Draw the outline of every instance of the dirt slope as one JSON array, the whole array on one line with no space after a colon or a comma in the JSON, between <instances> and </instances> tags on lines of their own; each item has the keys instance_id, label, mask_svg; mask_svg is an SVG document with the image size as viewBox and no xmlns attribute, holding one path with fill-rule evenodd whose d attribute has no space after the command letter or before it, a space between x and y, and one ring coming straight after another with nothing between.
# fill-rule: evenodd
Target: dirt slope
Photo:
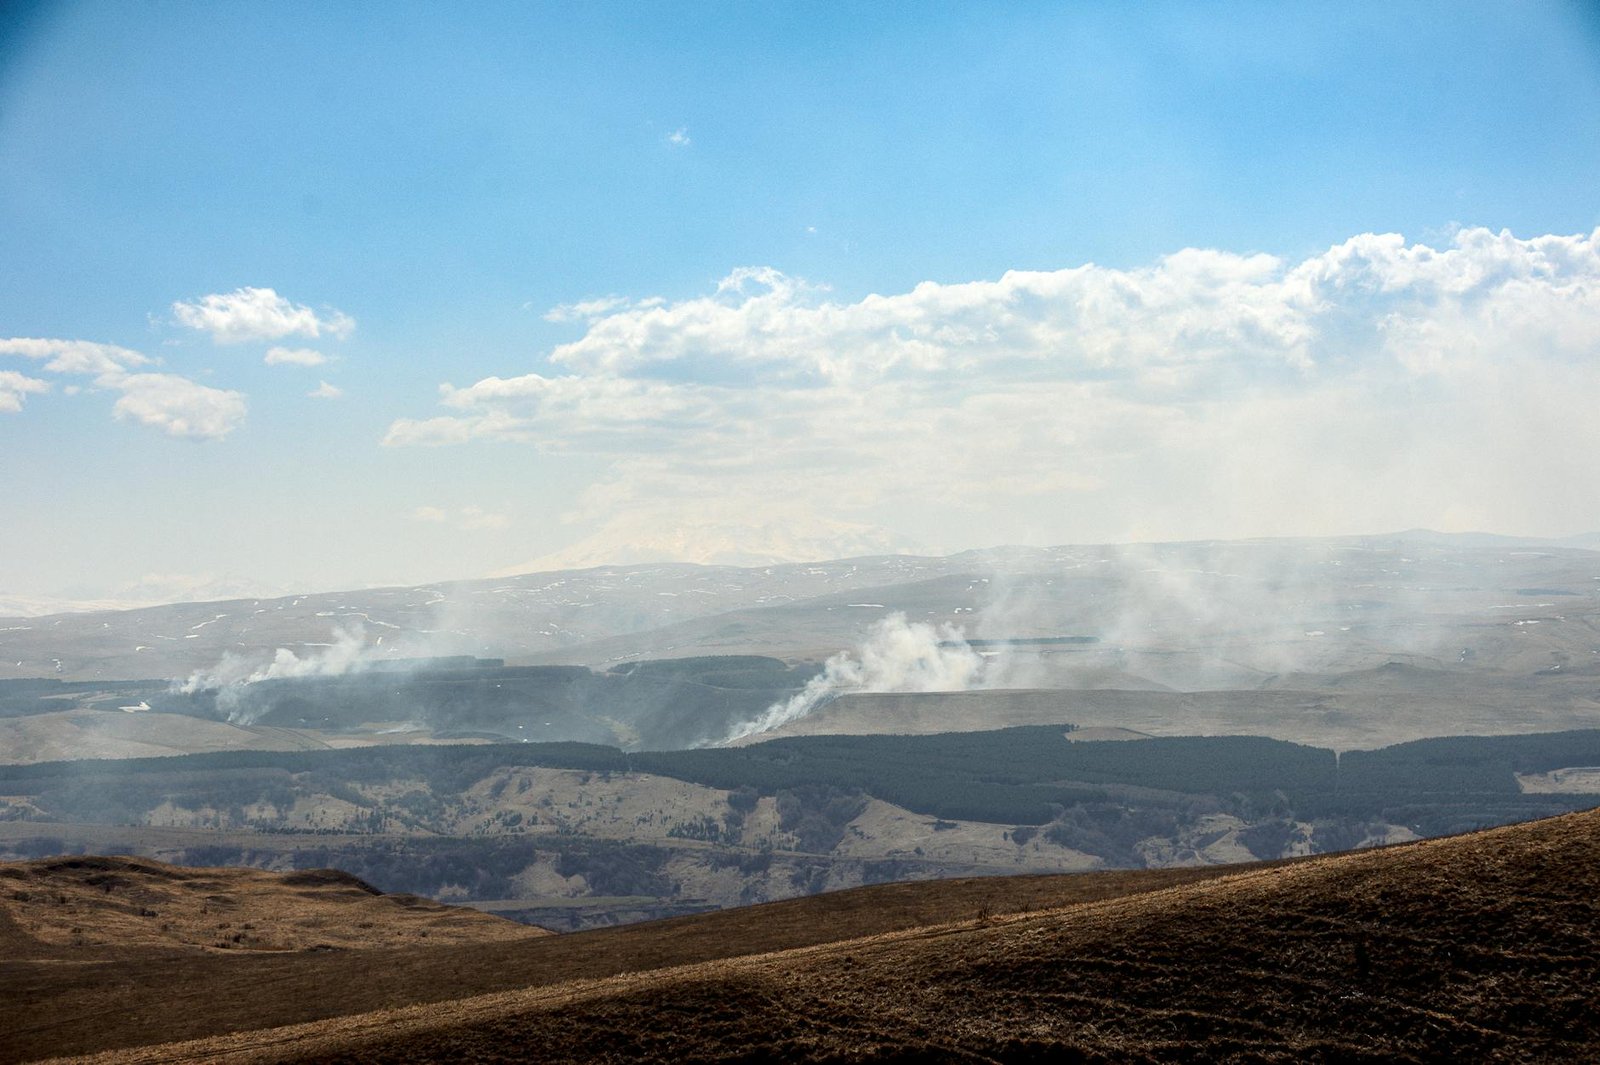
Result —
<instances>
[{"instance_id":1,"label":"dirt slope","mask_svg":"<svg viewBox=\"0 0 1600 1065\"><path fill-rule=\"evenodd\" d=\"M732 956L764 953L971 918L980 913L1037 911L1217 877L1226 870L1206 868L984 878L887 884L684 918L537 939L451 946L415 940L405 948L287 953L134 951L123 948L81 946L61 949L55 958L0 962L0 1001L10 1006L6 1025L0 1027L0 1062L26 1061L55 1054L82 1053L275 1026L494 992L663 969Z\"/></svg>"},{"instance_id":2,"label":"dirt slope","mask_svg":"<svg viewBox=\"0 0 1600 1065\"><path fill-rule=\"evenodd\" d=\"M0 945L6 961L57 959L81 962L110 955L134 955L173 948L186 951L285 951L390 947L419 942L476 943L524 939L549 933L461 907L448 906L412 895L388 895L339 870L307 870L285 874L238 868L183 868L144 858L85 856L0 864Z\"/></svg>"},{"instance_id":3,"label":"dirt slope","mask_svg":"<svg viewBox=\"0 0 1600 1065\"><path fill-rule=\"evenodd\" d=\"M1600 1059L1600 830L1600 811L1469 835L1325 858L1040 913L976 919L774 954L511 992L122 1055L123 1061L335 1061L938 1060L1563 1061Z\"/></svg>"}]
</instances>

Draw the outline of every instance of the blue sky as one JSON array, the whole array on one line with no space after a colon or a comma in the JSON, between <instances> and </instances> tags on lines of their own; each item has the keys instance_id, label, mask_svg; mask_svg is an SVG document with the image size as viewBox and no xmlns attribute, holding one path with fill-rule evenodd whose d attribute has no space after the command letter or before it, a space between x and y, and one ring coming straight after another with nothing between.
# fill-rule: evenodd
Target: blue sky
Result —
<instances>
[{"instance_id":1,"label":"blue sky","mask_svg":"<svg viewBox=\"0 0 1600 1065\"><path fill-rule=\"evenodd\" d=\"M1600 22L1581 4L863 5L738 4L420 5L67 3L8 6L0 44L0 338L111 345L143 356L110 372L44 371L45 348L0 355L0 597L158 596L214 587L311 588L482 575L540 560L727 559L1128 538L1348 532L1426 524L1557 535L1600 526L1600 515L1543 501L1514 448L1474 456L1472 477L1449 472L1509 379L1520 383L1505 432L1565 456L1592 444L1559 404L1593 369L1590 259L1600 215ZM1417 432L1350 447L1339 428L1376 400ZM215 307L256 324L218 334L177 309L244 290L272 293ZM1367 234L1403 234L1401 249L1360 246L1361 271L1387 278L1350 296L1348 242ZM984 290L1012 270L1052 275L1095 263L1097 275ZM272 347L319 353L321 365L262 361ZM1474 358L1428 354L1455 328ZM1455 250L1419 279L1414 248ZM1219 266L1171 259L1188 248L1226 255ZM974 348L1002 314L1025 322ZM938 458L940 440L982 461Z\"/></svg>"}]
</instances>

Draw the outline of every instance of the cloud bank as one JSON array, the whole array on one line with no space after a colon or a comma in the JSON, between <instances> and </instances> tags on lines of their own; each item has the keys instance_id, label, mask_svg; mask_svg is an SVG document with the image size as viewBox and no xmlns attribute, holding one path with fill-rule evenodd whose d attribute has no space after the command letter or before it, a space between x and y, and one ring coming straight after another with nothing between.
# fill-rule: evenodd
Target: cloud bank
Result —
<instances>
[{"instance_id":1,"label":"cloud bank","mask_svg":"<svg viewBox=\"0 0 1600 1065\"><path fill-rule=\"evenodd\" d=\"M677 301L600 299L553 309L551 320L582 323L583 335L549 353L547 370L441 387L442 413L393 421L384 442L392 446L453 445L488 439L605 458L610 468L569 518L598 525L626 514L661 529L726 517L754 524L800 513L825 521L908 528L934 541L955 499L975 526L1006 516L1006 538L1220 536L1433 526L1562 531L1590 526L1600 429L1587 408L1600 388L1600 233L1518 239L1509 233L1465 228L1437 249L1393 234L1361 234L1304 260L1186 248L1133 271L1088 265L1053 271L1012 271L993 281L918 284L911 291L842 303L815 286L765 267L736 270L705 296Z\"/></svg>"}]
</instances>

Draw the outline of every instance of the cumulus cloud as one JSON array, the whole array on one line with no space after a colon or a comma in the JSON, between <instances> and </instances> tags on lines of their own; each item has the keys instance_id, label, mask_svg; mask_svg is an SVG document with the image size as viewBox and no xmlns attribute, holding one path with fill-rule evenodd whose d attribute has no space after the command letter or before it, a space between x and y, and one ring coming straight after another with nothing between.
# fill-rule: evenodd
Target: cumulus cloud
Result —
<instances>
[{"instance_id":1,"label":"cumulus cloud","mask_svg":"<svg viewBox=\"0 0 1600 1065\"><path fill-rule=\"evenodd\" d=\"M159 430L170 436L198 440L221 440L241 425L246 415L246 401L242 393L205 386L178 375L153 373L122 375L108 384L123 393L112 408L117 419L134 421Z\"/></svg>"},{"instance_id":2,"label":"cumulus cloud","mask_svg":"<svg viewBox=\"0 0 1600 1065\"><path fill-rule=\"evenodd\" d=\"M344 394L342 389L325 381L319 381L318 386L306 394L309 398L330 400L342 398Z\"/></svg>"},{"instance_id":3,"label":"cumulus cloud","mask_svg":"<svg viewBox=\"0 0 1600 1065\"><path fill-rule=\"evenodd\" d=\"M665 139L670 146L677 148L685 148L691 145L692 141L688 132L687 127L679 127L668 134Z\"/></svg>"},{"instance_id":4,"label":"cumulus cloud","mask_svg":"<svg viewBox=\"0 0 1600 1065\"><path fill-rule=\"evenodd\" d=\"M263 360L266 365L289 365L309 367L321 365L327 362L327 357L319 351L306 348L290 348L275 346L268 349L264 356Z\"/></svg>"},{"instance_id":5,"label":"cumulus cloud","mask_svg":"<svg viewBox=\"0 0 1600 1065\"><path fill-rule=\"evenodd\" d=\"M429 505L419 507L412 511L413 520L435 524L446 524L463 531L499 531L508 528L511 523L507 515L489 511L477 506L464 506L454 510Z\"/></svg>"},{"instance_id":6,"label":"cumulus cloud","mask_svg":"<svg viewBox=\"0 0 1600 1065\"><path fill-rule=\"evenodd\" d=\"M791 514L904 529L938 545L940 530L971 523L960 539L1126 538L1340 531L1426 525L1557 532L1593 524L1581 502L1600 490L1600 475L1588 459L1600 445L1600 427L1585 409L1600 387L1600 233L1518 239L1509 233L1465 228L1437 248L1392 234L1361 234L1301 261L1207 249L1182 249L1145 267L1012 271L993 281L919 284L909 291L848 301L767 267L736 270L707 295L678 301L591 301L550 312L584 331L548 354L548 369L441 388L442 413L392 423L385 443L444 445L494 439L604 458L610 473L590 488L572 519L603 527L621 513L653 513L663 528L690 521L716 499L756 525Z\"/></svg>"},{"instance_id":7,"label":"cumulus cloud","mask_svg":"<svg viewBox=\"0 0 1600 1065\"><path fill-rule=\"evenodd\" d=\"M15 413L21 411L24 397L29 394L40 394L48 391L50 387L48 382L27 376L14 371L0 371L0 413Z\"/></svg>"},{"instance_id":8,"label":"cumulus cloud","mask_svg":"<svg viewBox=\"0 0 1600 1065\"><path fill-rule=\"evenodd\" d=\"M291 336L314 338L325 336L343 338L355 329L355 320L340 311L329 309L320 315L309 307L293 303L270 288L242 287L230 293L210 294L189 302L179 301L172 305L173 316L181 325L209 333L216 342L228 344L249 341L269 341Z\"/></svg>"},{"instance_id":9,"label":"cumulus cloud","mask_svg":"<svg viewBox=\"0 0 1600 1065\"><path fill-rule=\"evenodd\" d=\"M113 345L85 341L38 338L0 338L0 354L39 360L45 372L91 377L93 388L121 393L113 406L113 416L155 428L171 436L200 440L221 440L242 424L247 410L243 393L204 386L178 374L129 371L153 361L139 352ZM22 394L47 391L49 384L11 371L0 371L0 413L20 410ZM62 391L75 396L83 389L74 383Z\"/></svg>"}]
</instances>

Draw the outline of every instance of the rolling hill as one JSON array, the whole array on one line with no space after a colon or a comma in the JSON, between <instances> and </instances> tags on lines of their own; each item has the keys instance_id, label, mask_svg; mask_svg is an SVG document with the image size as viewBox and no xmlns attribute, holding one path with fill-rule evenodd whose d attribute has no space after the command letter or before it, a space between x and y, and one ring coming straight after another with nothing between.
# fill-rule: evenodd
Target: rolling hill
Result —
<instances>
[{"instance_id":1,"label":"rolling hill","mask_svg":"<svg viewBox=\"0 0 1600 1065\"><path fill-rule=\"evenodd\" d=\"M173 988L181 1009L166 1038L225 1032L192 1042L142 1047L160 1028L115 1023L140 1014L128 990L104 1003L111 1031L76 1043L33 1044L31 1053L110 1049L116 1061L666 1061L690 1060L1255 1061L1592 1060L1600 1050L1600 1017L1591 1008L1600 986L1600 812L1593 811L1399 847L1218 871L1119 874L1120 882L1082 876L894 885L648 925L478 948L407 948L376 966L356 952L280 956L309 966L295 973L226 972L238 958L206 958L209 971ZM389 1006L367 1013L328 967L354 962L382 983L401 968L408 975L364 996ZM342 1002L285 1027L308 980L335 989ZM251 1010L221 1018L204 1003L234 1003L241 986L255 987Z\"/></svg>"},{"instance_id":2,"label":"rolling hill","mask_svg":"<svg viewBox=\"0 0 1600 1065\"><path fill-rule=\"evenodd\" d=\"M0 620L0 761L491 740L603 742L634 750L697 746L739 735L792 697L831 655L871 656L880 626L901 615L925 646L969 640L962 678L934 680L904 673L913 656L900 646L892 669L829 690L786 734L980 729L1053 720L1166 734L1245 732L1345 749L1451 734L1543 731L1600 725L1600 553L1557 543L1403 536L1094 546L968 552L943 558L885 557L754 568L678 566L612 567L469 582ZM756 661L768 663L765 679L730 676ZM486 659L469 671L451 660Z\"/></svg>"}]
</instances>

